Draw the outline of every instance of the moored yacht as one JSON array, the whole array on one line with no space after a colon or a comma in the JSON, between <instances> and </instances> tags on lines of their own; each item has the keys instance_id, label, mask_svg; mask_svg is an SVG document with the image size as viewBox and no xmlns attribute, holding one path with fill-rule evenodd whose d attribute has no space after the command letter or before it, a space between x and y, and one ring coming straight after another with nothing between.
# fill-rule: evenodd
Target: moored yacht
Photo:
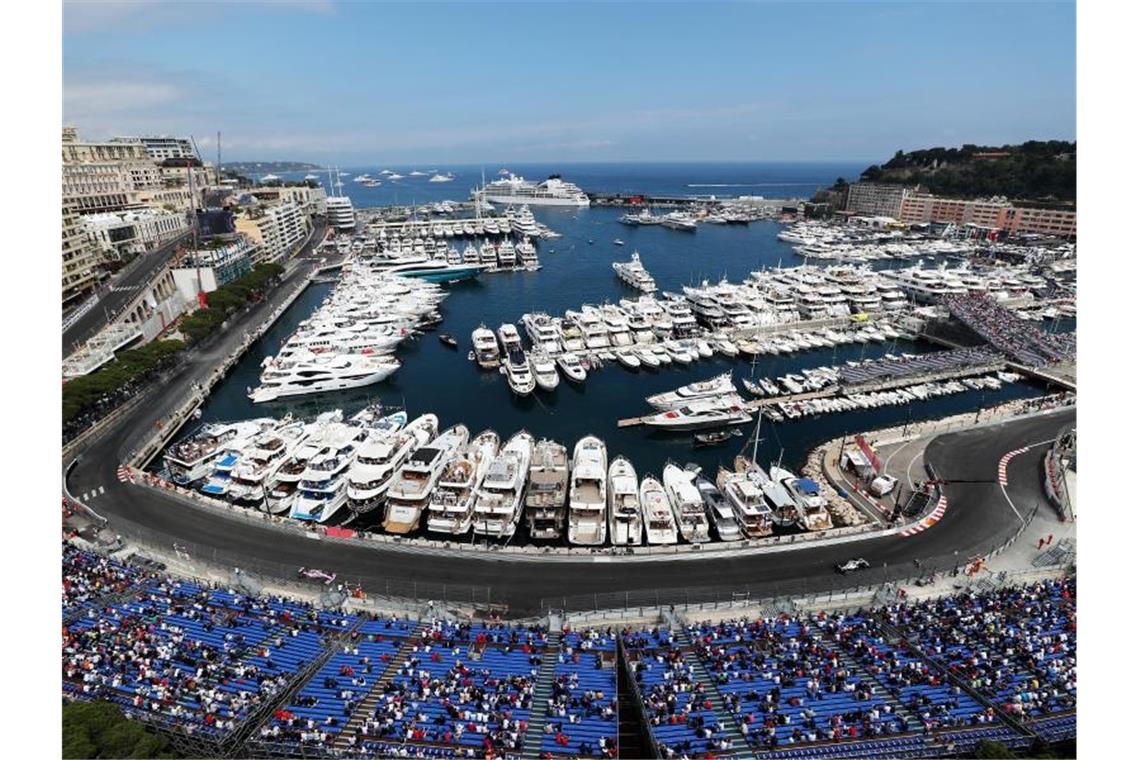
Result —
<instances>
[{"instance_id":1,"label":"moored yacht","mask_svg":"<svg viewBox=\"0 0 1140 760\"><path fill-rule=\"evenodd\" d=\"M293 519L309 520L321 523L328 523L347 503L347 473L359 446L367 434L365 429L357 425L337 422L324 426L320 443L321 448L309 461L299 483L297 493L292 504L290 515Z\"/></svg>"},{"instance_id":2,"label":"moored yacht","mask_svg":"<svg viewBox=\"0 0 1140 760\"><path fill-rule=\"evenodd\" d=\"M693 483L695 474L684 470L673 462L665 465L662 481L682 538L691 543L704 543L710 540L708 519L705 513L704 503L700 493Z\"/></svg>"},{"instance_id":3,"label":"moored yacht","mask_svg":"<svg viewBox=\"0 0 1140 760\"><path fill-rule=\"evenodd\" d=\"M531 352L529 359L531 372L538 387L545 391L555 390L559 383L559 376L555 361L545 352L540 350Z\"/></svg>"},{"instance_id":4,"label":"moored yacht","mask_svg":"<svg viewBox=\"0 0 1140 760\"><path fill-rule=\"evenodd\" d=\"M388 532L403 534L410 533L419 526L423 511L446 466L468 442L469 432L465 425L459 424L448 429L429 444L414 451L396 475L386 494L386 509L383 527Z\"/></svg>"},{"instance_id":5,"label":"moored yacht","mask_svg":"<svg viewBox=\"0 0 1140 760\"><path fill-rule=\"evenodd\" d=\"M236 439L247 439L276 422L269 417L232 423L210 423L203 426L193 434L171 445L164 454L164 462L171 480L178 485L189 485L205 478L213 471L212 461L220 455L227 444Z\"/></svg>"},{"instance_id":6,"label":"moored yacht","mask_svg":"<svg viewBox=\"0 0 1140 760\"><path fill-rule=\"evenodd\" d=\"M606 537L606 503L607 454L605 444L597 437L590 435L579 440L574 450L570 484L568 540L573 545L597 546L604 544Z\"/></svg>"},{"instance_id":7,"label":"moored yacht","mask_svg":"<svg viewBox=\"0 0 1140 760\"><path fill-rule=\"evenodd\" d=\"M706 512L719 540L724 541L733 541L738 540L743 536L733 510L722 493L712 481L698 474L694 482L704 504Z\"/></svg>"},{"instance_id":8,"label":"moored yacht","mask_svg":"<svg viewBox=\"0 0 1140 760\"><path fill-rule=\"evenodd\" d=\"M520 431L509 439L492 463L476 492L472 527L475 534L500 539L510 539L516 531L521 517L524 490L528 471L534 451L534 438L527 431Z\"/></svg>"},{"instance_id":9,"label":"moored yacht","mask_svg":"<svg viewBox=\"0 0 1140 760\"><path fill-rule=\"evenodd\" d=\"M401 364L394 357L381 355L337 354L325 355L312 354L289 361L268 364L262 374L260 386L248 394L253 403L263 403L285 397L361 387L381 382L397 370Z\"/></svg>"},{"instance_id":10,"label":"moored yacht","mask_svg":"<svg viewBox=\"0 0 1140 760\"><path fill-rule=\"evenodd\" d=\"M751 539L762 538L772 534L772 514L762 491L745 473L733 472L721 468L718 472L716 483L731 506L746 538Z\"/></svg>"},{"instance_id":11,"label":"moored yacht","mask_svg":"<svg viewBox=\"0 0 1140 760\"><path fill-rule=\"evenodd\" d=\"M792 473L783 469L774 463L770 469L770 477L775 482L781 484L797 505L800 527L810 531L825 530L832 528L832 521L827 508L827 501L820 495L818 484L813 480L806 478L798 478Z\"/></svg>"},{"instance_id":12,"label":"moored yacht","mask_svg":"<svg viewBox=\"0 0 1140 760\"><path fill-rule=\"evenodd\" d=\"M626 458L619 456L614 458L609 468L607 497L608 501L610 539L613 546L636 546L642 543L643 525L638 480L633 466Z\"/></svg>"},{"instance_id":13,"label":"moored yacht","mask_svg":"<svg viewBox=\"0 0 1140 760\"><path fill-rule=\"evenodd\" d=\"M494 369L499 366L500 356L499 348L494 333L482 324L472 332L472 340L475 359L479 367L486 369Z\"/></svg>"},{"instance_id":14,"label":"moored yacht","mask_svg":"<svg viewBox=\"0 0 1140 760\"><path fill-rule=\"evenodd\" d=\"M685 405L642 418L642 423L648 426L664 430L683 432L748 423L752 420L752 414L738 395L733 395L695 400Z\"/></svg>"},{"instance_id":15,"label":"moored yacht","mask_svg":"<svg viewBox=\"0 0 1140 760\"><path fill-rule=\"evenodd\" d=\"M611 265L619 279L628 285L645 293L653 293L658 289L653 278L641 263L639 254L635 249L629 262L615 262Z\"/></svg>"},{"instance_id":16,"label":"moored yacht","mask_svg":"<svg viewBox=\"0 0 1140 760\"><path fill-rule=\"evenodd\" d=\"M362 514L370 512L380 505L396 473L411 453L436 436L438 428L438 418L433 414L426 414L416 418L405 428L384 434L371 434L360 446L348 473L348 506L355 514Z\"/></svg>"},{"instance_id":17,"label":"moored yacht","mask_svg":"<svg viewBox=\"0 0 1140 760\"><path fill-rule=\"evenodd\" d=\"M307 435L306 424L287 417L282 424L273 430L262 434L253 439L247 447L241 460L231 471L231 481L228 496L234 503L265 505L267 497L266 485L285 462L289 454L297 448Z\"/></svg>"},{"instance_id":18,"label":"moored yacht","mask_svg":"<svg viewBox=\"0 0 1140 760\"><path fill-rule=\"evenodd\" d=\"M697 400L726 396L736 394L731 372L726 372L703 381L694 382L680 387L673 391L650 396L645 399L650 405L658 409L666 410L680 407Z\"/></svg>"},{"instance_id":19,"label":"moored yacht","mask_svg":"<svg viewBox=\"0 0 1140 760\"><path fill-rule=\"evenodd\" d=\"M500 440L498 434L490 429L481 433L470 442L464 451L447 464L436 488L430 497L427 512L427 529L431 532L452 535L465 535L472 527L476 491L498 453Z\"/></svg>"},{"instance_id":20,"label":"moored yacht","mask_svg":"<svg viewBox=\"0 0 1140 760\"><path fill-rule=\"evenodd\" d=\"M540 349L553 356L559 353L562 349L562 337L559 322L547 314L540 312L523 314L522 321L534 348Z\"/></svg>"},{"instance_id":21,"label":"moored yacht","mask_svg":"<svg viewBox=\"0 0 1140 760\"><path fill-rule=\"evenodd\" d=\"M525 500L525 512L531 538L544 540L561 538L566 520L566 503L569 473L566 447L561 444L544 438L536 444L530 466L529 479Z\"/></svg>"},{"instance_id":22,"label":"moored yacht","mask_svg":"<svg viewBox=\"0 0 1140 760\"><path fill-rule=\"evenodd\" d=\"M647 475L642 481L640 488L640 500L646 532L646 540L649 545L669 545L677 543L678 535L675 518L665 490L661 483L655 477Z\"/></svg>"}]
</instances>

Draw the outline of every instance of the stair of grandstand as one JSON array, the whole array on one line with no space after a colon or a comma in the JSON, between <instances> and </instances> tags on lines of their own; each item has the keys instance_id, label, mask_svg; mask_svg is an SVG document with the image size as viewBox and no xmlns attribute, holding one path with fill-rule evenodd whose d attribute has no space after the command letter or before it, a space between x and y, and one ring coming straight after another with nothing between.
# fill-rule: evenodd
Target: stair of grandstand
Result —
<instances>
[{"instance_id":1,"label":"stair of grandstand","mask_svg":"<svg viewBox=\"0 0 1140 760\"><path fill-rule=\"evenodd\" d=\"M618 663L619 718L618 735L619 759L638 759L652 756L652 744L648 739L641 716L635 688L625 663Z\"/></svg>"},{"instance_id":2,"label":"stair of grandstand","mask_svg":"<svg viewBox=\"0 0 1140 760\"><path fill-rule=\"evenodd\" d=\"M335 745L338 750L349 750L353 745L358 732L365 722L373 713L383 691L416 645L417 638L412 634L403 639L398 650L388 661L385 669L358 704L336 739Z\"/></svg>"},{"instance_id":3,"label":"stair of grandstand","mask_svg":"<svg viewBox=\"0 0 1140 760\"><path fill-rule=\"evenodd\" d=\"M538 758L542 756L541 749L545 720L549 713L547 705L552 693L552 682L558 661L562 633L557 630L552 630L548 637L541 667L536 680L531 702L532 708L527 732L524 739L524 758Z\"/></svg>"},{"instance_id":4,"label":"stair of grandstand","mask_svg":"<svg viewBox=\"0 0 1140 760\"><path fill-rule=\"evenodd\" d=\"M752 754L747 740L735 718L726 706L723 696L710 675L704 663L695 653L692 640L687 630L683 626L676 631L677 638L684 652L686 661L692 664L694 675L703 688L705 698L710 702L718 723L722 724L730 742L732 753L736 756L751 758Z\"/></svg>"}]
</instances>

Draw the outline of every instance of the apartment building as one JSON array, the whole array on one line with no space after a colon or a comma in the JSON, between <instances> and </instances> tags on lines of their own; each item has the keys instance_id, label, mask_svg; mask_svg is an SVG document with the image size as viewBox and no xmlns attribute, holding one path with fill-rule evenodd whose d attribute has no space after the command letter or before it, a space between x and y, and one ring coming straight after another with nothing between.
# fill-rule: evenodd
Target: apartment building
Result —
<instances>
[{"instance_id":1,"label":"apartment building","mask_svg":"<svg viewBox=\"0 0 1140 760\"><path fill-rule=\"evenodd\" d=\"M66 306L76 301L95 286L99 277L98 266L100 262L100 257L89 241L75 211L64 206L62 218L62 304Z\"/></svg>"},{"instance_id":2,"label":"apartment building","mask_svg":"<svg viewBox=\"0 0 1140 760\"><path fill-rule=\"evenodd\" d=\"M253 258L255 263L279 263L291 255L303 244L312 226L309 218L295 202L287 202L268 206L257 205L246 207L241 214L235 217L235 230L246 235L258 246Z\"/></svg>"},{"instance_id":3,"label":"apartment building","mask_svg":"<svg viewBox=\"0 0 1140 760\"><path fill-rule=\"evenodd\" d=\"M147 208L138 210L92 214L82 217L81 222L89 241L106 259L122 260L157 248L167 241L186 233L190 229L186 213Z\"/></svg>"}]
</instances>

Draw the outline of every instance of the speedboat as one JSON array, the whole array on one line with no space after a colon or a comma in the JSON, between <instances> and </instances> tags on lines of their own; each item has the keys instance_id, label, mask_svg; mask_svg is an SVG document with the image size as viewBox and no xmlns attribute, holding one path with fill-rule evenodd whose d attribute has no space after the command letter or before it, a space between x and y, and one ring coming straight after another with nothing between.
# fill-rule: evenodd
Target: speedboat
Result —
<instances>
[{"instance_id":1,"label":"speedboat","mask_svg":"<svg viewBox=\"0 0 1140 760\"><path fill-rule=\"evenodd\" d=\"M689 472L671 462L665 466L662 481L682 538L691 543L704 543L710 540L708 519L705 513L704 503L701 494L693 483L696 473Z\"/></svg>"},{"instance_id":2,"label":"speedboat","mask_svg":"<svg viewBox=\"0 0 1140 760\"><path fill-rule=\"evenodd\" d=\"M650 346L639 346L631 350L636 356L642 366L652 369L656 369L661 366L661 362L656 354Z\"/></svg>"},{"instance_id":3,"label":"speedboat","mask_svg":"<svg viewBox=\"0 0 1140 760\"><path fill-rule=\"evenodd\" d=\"M665 410L683 406L693 401L730 395L735 395L736 390L732 380L732 372L726 372L709 379L688 384L670 392L652 395L645 399L652 406L658 409Z\"/></svg>"},{"instance_id":4,"label":"speedboat","mask_svg":"<svg viewBox=\"0 0 1140 760\"><path fill-rule=\"evenodd\" d=\"M388 489L386 497L387 505L383 526L386 531L405 535L418 528L424 509L446 466L468 444L469 432L465 425L459 424L448 429L429 444L416 450L400 469Z\"/></svg>"},{"instance_id":5,"label":"speedboat","mask_svg":"<svg viewBox=\"0 0 1140 760\"><path fill-rule=\"evenodd\" d=\"M521 515L525 484L534 449L534 439L527 431L519 431L507 442L492 463L476 493L474 505L473 529L475 534L501 539L510 539L516 531Z\"/></svg>"},{"instance_id":6,"label":"speedboat","mask_svg":"<svg viewBox=\"0 0 1140 760\"><path fill-rule=\"evenodd\" d=\"M604 544L606 537L606 521L605 517L606 499L607 456L605 443L591 434L579 440L574 450L570 487L568 540L573 545L597 546Z\"/></svg>"},{"instance_id":7,"label":"speedboat","mask_svg":"<svg viewBox=\"0 0 1140 760\"><path fill-rule=\"evenodd\" d=\"M435 490L431 495L427 509L427 528L429 532L451 535L464 535L471 529L474 513L475 494L491 464L497 455L500 441L497 433L487 429L474 438L463 451L447 464Z\"/></svg>"},{"instance_id":8,"label":"speedboat","mask_svg":"<svg viewBox=\"0 0 1140 760\"><path fill-rule=\"evenodd\" d=\"M640 545L642 541L642 515L637 476L632 464L626 458L619 456L614 458L609 468L607 497L608 501L610 539L613 546L625 546Z\"/></svg>"},{"instance_id":9,"label":"speedboat","mask_svg":"<svg viewBox=\"0 0 1140 760\"><path fill-rule=\"evenodd\" d=\"M543 439L536 444L530 466L529 479L525 499L525 511L531 539L539 540L556 539L561 537L566 519L566 503L569 473L567 453L565 446L552 440Z\"/></svg>"},{"instance_id":10,"label":"speedboat","mask_svg":"<svg viewBox=\"0 0 1140 760\"><path fill-rule=\"evenodd\" d=\"M647 475L642 481L640 488L640 501L643 511L647 544L652 545L669 545L677 543L678 535L675 519L665 489L655 477Z\"/></svg>"}]
</instances>

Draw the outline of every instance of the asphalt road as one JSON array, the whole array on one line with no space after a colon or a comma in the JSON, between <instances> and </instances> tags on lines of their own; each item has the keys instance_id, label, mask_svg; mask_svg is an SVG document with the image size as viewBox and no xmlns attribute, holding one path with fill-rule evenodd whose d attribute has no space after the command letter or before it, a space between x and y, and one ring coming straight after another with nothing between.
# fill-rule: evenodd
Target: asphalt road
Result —
<instances>
[{"instance_id":1,"label":"asphalt road","mask_svg":"<svg viewBox=\"0 0 1140 760\"><path fill-rule=\"evenodd\" d=\"M189 232L158 249L138 256L114 277L100 285L96 292L99 298L97 303L62 334L62 348L65 356L71 353L81 344L108 324L108 316L112 318L137 296L141 286L148 284L165 263L171 259L178 247L189 239Z\"/></svg>"}]
</instances>

